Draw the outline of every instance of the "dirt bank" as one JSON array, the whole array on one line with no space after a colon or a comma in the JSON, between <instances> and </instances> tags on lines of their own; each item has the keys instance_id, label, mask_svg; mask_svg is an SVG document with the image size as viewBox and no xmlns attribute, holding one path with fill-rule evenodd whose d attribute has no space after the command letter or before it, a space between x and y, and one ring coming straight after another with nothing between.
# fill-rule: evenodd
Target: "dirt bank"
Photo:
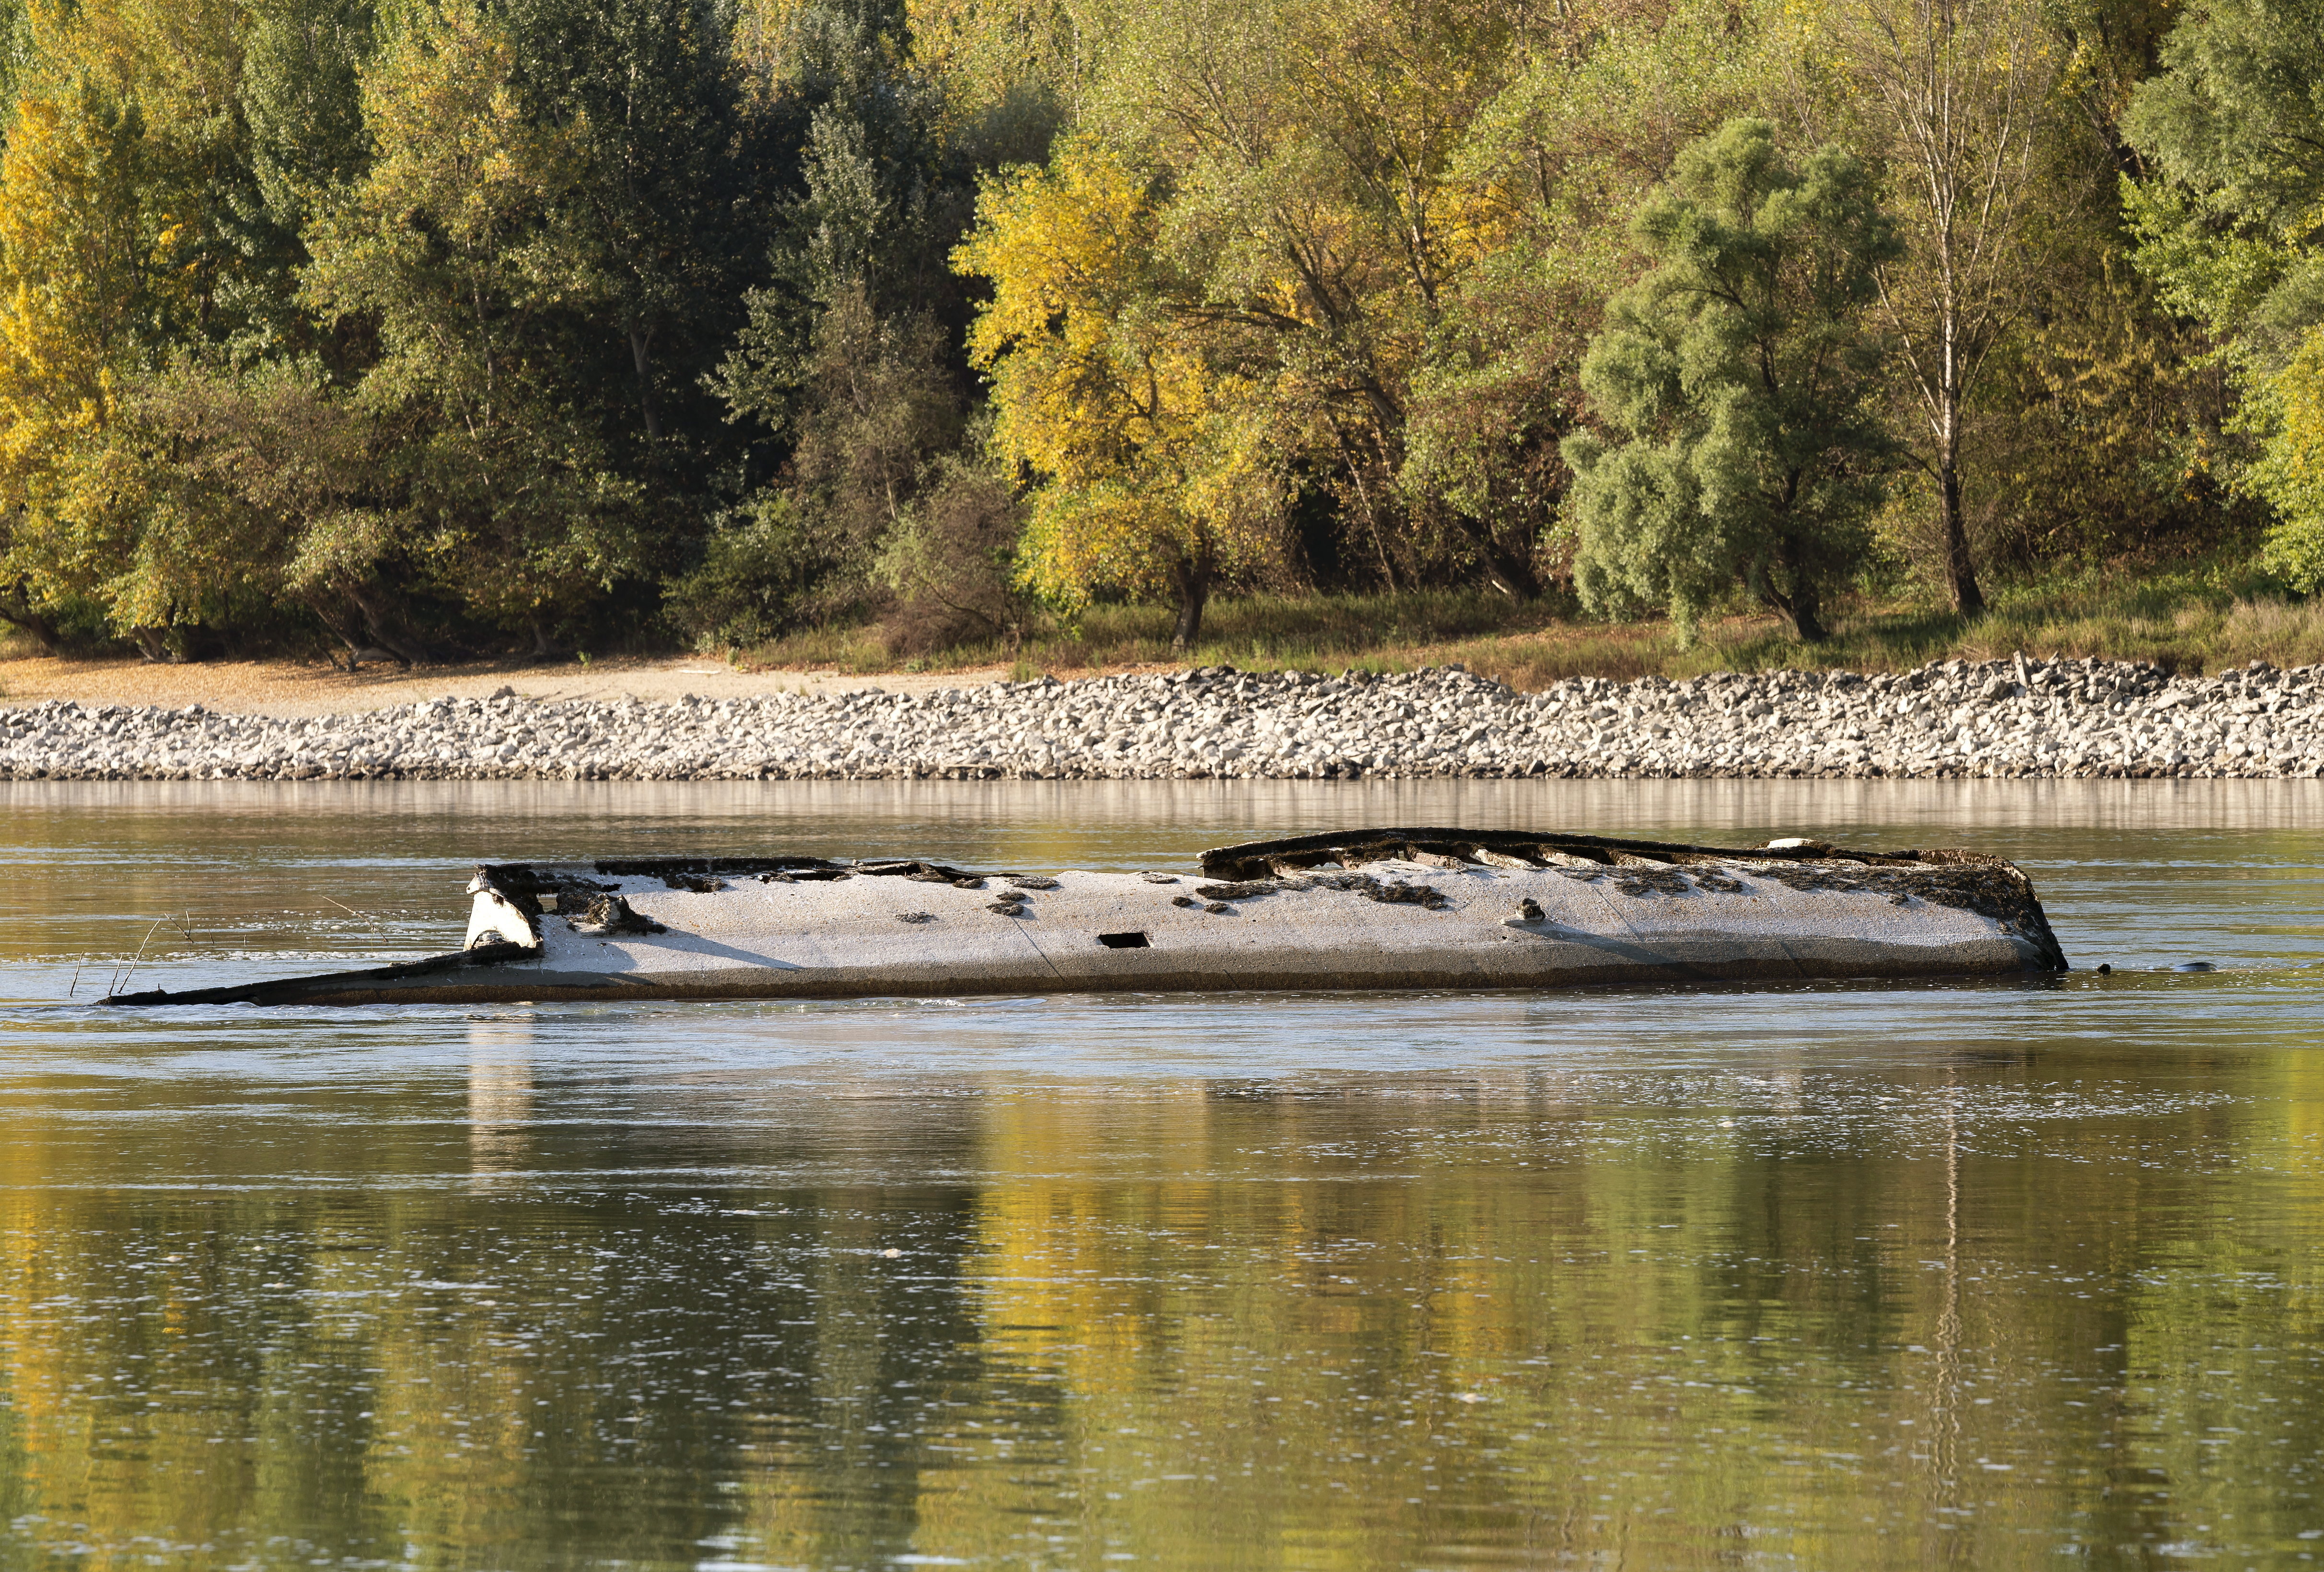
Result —
<instances>
[{"instance_id":1,"label":"dirt bank","mask_svg":"<svg viewBox=\"0 0 2324 1572\"><path fill-rule=\"evenodd\" d=\"M865 689L916 694L1008 679L1008 668L999 666L940 674L897 674L866 676L795 671L740 672L713 659L593 660L589 665L490 663L430 667L413 672L382 665L350 673L323 665L289 662L218 662L180 665L35 657L0 660L0 706L28 706L67 698L86 706L132 704L177 708L198 703L214 711L290 718L360 712L445 697L484 699L504 688L536 701L637 699L666 703L689 694L714 700L786 694L829 694Z\"/></svg>"}]
</instances>

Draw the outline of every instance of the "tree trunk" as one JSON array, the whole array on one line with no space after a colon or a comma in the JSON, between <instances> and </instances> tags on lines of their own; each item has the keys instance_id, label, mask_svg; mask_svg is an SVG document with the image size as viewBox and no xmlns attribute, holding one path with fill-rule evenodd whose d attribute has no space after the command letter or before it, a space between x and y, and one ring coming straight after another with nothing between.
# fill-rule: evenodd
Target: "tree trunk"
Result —
<instances>
[{"instance_id":1,"label":"tree trunk","mask_svg":"<svg viewBox=\"0 0 2324 1572\"><path fill-rule=\"evenodd\" d=\"M361 643L326 607L310 599L306 602L309 611L331 639L346 652L348 671L352 672L359 669L363 650ZM327 648L327 655L336 669L337 664L337 656L329 656Z\"/></svg>"},{"instance_id":2,"label":"tree trunk","mask_svg":"<svg viewBox=\"0 0 2324 1572\"><path fill-rule=\"evenodd\" d=\"M1788 620L1798 640L1807 644L1821 643L1830 634L1821 619L1820 596L1816 584L1798 556L1796 550L1787 543L1779 547L1775 569L1765 571L1758 583L1765 600ZM1779 586L1778 573L1789 579L1788 590Z\"/></svg>"},{"instance_id":3,"label":"tree trunk","mask_svg":"<svg viewBox=\"0 0 2324 1572\"><path fill-rule=\"evenodd\" d=\"M1985 601L1977 579L1963 513L1958 450L1958 421L1956 417L1942 439L1939 456L1938 475L1946 581L1953 609L1963 620L1975 620L1985 611Z\"/></svg>"},{"instance_id":4,"label":"tree trunk","mask_svg":"<svg viewBox=\"0 0 2324 1572\"><path fill-rule=\"evenodd\" d=\"M365 633L375 646L384 649L408 667L429 664L432 656L424 643L403 631L401 616L390 597L372 585L359 585L345 591L346 600L360 620Z\"/></svg>"},{"instance_id":5,"label":"tree trunk","mask_svg":"<svg viewBox=\"0 0 2324 1572\"><path fill-rule=\"evenodd\" d=\"M1172 654L1183 656L1194 648L1200 634L1202 621L1211 586L1214 565L1211 553L1206 549L1192 556L1181 555L1173 570L1178 593L1179 610L1172 639Z\"/></svg>"},{"instance_id":6,"label":"tree trunk","mask_svg":"<svg viewBox=\"0 0 2324 1572\"><path fill-rule=\"evenodd\" d=\"M1345 432L1334 422L1334 432L1347 472L1354 487L1377 554L1386 588L1393 593L1402 589L1386 547L1384 536L1370 488L1365 482L1362 467Z\"/></svg>"},{"instance_id":7,"label":"tree trunk","mask_svg":"<svg viewBox=\"0 0 2324 1572\"><path fill-rule=\"evenodd\" d=\"M0 598L0 621L5 621L30 635L38 644L43 655L53 656L59 653L60 637L57 629L51 621L36 612L19 597Z\"/></svg>"},{"instance_id":8,"label":"tree trunk","mask_svg":"<svg viewBox=\"0 0 2324 1572\"><path fill-rule=\"evenodd\" d=\"M2022 244L2024 227L2037 221L2042 168L2034 154L2061 59L2039 8L2019 0L1915 0L1859 11L1853 30L1857 69L1888 124L1898 203L1911 261L1882 273L1882 305L1916 387L1934 452L1928 469L1939 486L1945 584L1956 612L1969 620L1985 609L1961 513L1960 475L1962 411L1995 339L2031 299L2029 264L2039 251Z\"/></svg>"},{"instance_id":9,"label":"tree trunk","mask_svg":"<svg viewBox=\"0 0 2324 1572\"><path fill-rule=\"evenodd\" d=\"M1540 598L1541 585L1529 560L1507 547L1486 523L1455 512L1452 516L1457 528L1471 540L1485 565L1487 583L1496 591L1516 601L1528 602Z\"/></svg>"},{"instance_id":10,"label":"tree trunk","mask_svg":"<svg viewBox=\"0 0 2324 1572\"><path fill-rule=\"evenodd\" d=\"M645 430L650 440L659 440L662 433L652 400L650 355L652 329L641 326L632 317L624 324L639 382L639 393Z\"/></svg>"},{"instance_id":11,"label":"tree trunk","mask_svg":"<svg viewBox=\"0 0 2324 1572\"><path fill-rule=\"evenodd\" d=\"M1795 635L1801 642L1808 644L1821 643L1828 638L1828 630L1821 621L1817 597L1812 588L1803 588L1795 593L1787 610Z\"/></svg>"}]
</instances>

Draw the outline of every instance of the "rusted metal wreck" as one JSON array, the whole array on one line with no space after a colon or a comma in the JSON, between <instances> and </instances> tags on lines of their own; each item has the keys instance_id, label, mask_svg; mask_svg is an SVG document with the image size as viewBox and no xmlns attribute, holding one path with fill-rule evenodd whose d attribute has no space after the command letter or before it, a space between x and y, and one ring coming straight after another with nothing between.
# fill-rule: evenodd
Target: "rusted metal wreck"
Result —
<instances>
[{"instance_id":1,"label":"rusted metal wreck","mask_svg":"<svg viewBox=\"0 0 2324 1572\"><path fill-rule=\"evenodd\" d=\"M1205 851L1200 875L1073 871L1047 875L973 871L924 860L835 861L801 856L670 859L481 866L462 950L410 963L217 988L115 995L108 1003L296 1005L1261 989L1559 988L1582 985L1997 974L2065 970L2068 964L2027 877L2010 862L1965 850L1858 852L1798 839L1738 850L1560 834L1423 828L1331 832Z\"/></svg>"}]
</instances>

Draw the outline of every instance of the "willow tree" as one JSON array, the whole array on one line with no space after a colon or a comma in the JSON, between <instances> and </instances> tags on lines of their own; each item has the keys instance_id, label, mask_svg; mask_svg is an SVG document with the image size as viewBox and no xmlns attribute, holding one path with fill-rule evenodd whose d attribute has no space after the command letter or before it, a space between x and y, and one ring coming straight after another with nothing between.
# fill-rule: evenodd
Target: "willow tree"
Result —
<instances>
[{"instance_id":1,"label":"willow tree","mask_svg":"<svg viewBox=\"0 0 2324 1572\"><path fill-rule=\"evenodd\" d=\"M1407 455L1397 488L1495 533L1514 547L1555 538L1570 478L1559 447L1582 419L1581 362L1609 297L1632 271L1626 218L1670 170L1683 144L1763 97L1778 37L1754 11L1683 0L1640 17L1569 14L1554 48L1534 47L1521 68L1466 126L1452 173L1462 221L1478 254L1444 294L1407 407Z\"/></svg>"},{"instance_id":2,"label":"willow tree","mask_svg":"<svg viewBox=\"0 0 2324 1572\"><path fill-rule=\"evenodd\" d=\"M1682 151L1672 178L1638 212L1633 234L1656 265L1615 300L1582 364L1582 380L1596 415L1618 439L1578 433L1563 447L1575 475L1570 515L1578 540L1576 583L1587 604L1614 613L1661 602L1683 629L1738 580L1811 643L1826 636L1823 604L1834 581L1860 562L1892 444L1870 408L1880 361L1862 318L1877 292L1877 271L1900 248L1864 168L1842 149L1821 148L1795 171L1783 161L1767 121L1741 117Z\"/></svg>"}]
</instances>

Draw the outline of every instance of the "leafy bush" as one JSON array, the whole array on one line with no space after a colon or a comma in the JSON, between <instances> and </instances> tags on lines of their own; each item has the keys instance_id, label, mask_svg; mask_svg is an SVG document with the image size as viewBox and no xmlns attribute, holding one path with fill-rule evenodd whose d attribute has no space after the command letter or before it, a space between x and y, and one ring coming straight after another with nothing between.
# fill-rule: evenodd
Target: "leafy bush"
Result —
<instances>
[{"instance_id":1,"label":"leafy bush","mask_svg":"<svg viewBox=\"0 0 2324 1572\"><path fill-rule=\"evenodd\" d=\"M879 560L876 577L896 596L896 603L881 624L882 641L892 656L920 656L973 642L995 639L1021 625L1027 608L1015 588L1014 553L1022 525L1021 510L1008 476L992 464L948 456L935 465L921 502L890 530Z\"/></svg>"},{"instance_id":2,"label":"leafy bush","mask_svg":"<svg viewBox=\"0 0 2324 1572\"><path fill-rule=\"evenodd\" d=\"M787 497L768 493L724 517L706 542L703 562L670 582L664 592L664 616L699 650L764 643L794 623L817 577L818 550L798 519Z\"/></svg>"}]
</instances>

